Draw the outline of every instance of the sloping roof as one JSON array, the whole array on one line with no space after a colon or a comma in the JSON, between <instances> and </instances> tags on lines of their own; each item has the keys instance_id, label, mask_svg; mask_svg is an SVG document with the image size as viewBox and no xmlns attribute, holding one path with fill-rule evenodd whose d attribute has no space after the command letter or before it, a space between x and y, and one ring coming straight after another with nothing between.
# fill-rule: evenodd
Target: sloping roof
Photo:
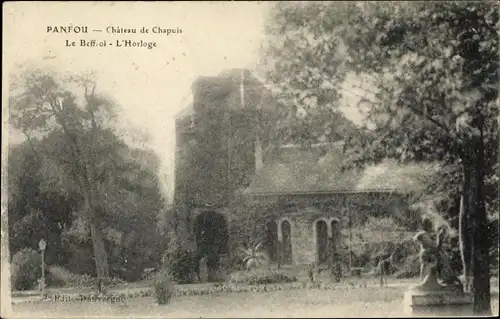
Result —
<instances>
[{"instance_id":1,"label":"sloping roof","mask_svg":"<svg viewBox=\"0 0 500 319\"><path fill-rule=\"evenodd\" d=\"M281 148L265 158L263 167L253 178L251 183L244 193L248 195L257 195L321 193L366 192L387 192L391 191L407 193L421 189L424 185L425 178L437 170L436 165L419 163L402 165L390 160L358 170L341 171L344 158L342 151L342 144L336 143L326 147L314 147L306 150L298 147L289 147Z\"/></svg>"}]
</instances>

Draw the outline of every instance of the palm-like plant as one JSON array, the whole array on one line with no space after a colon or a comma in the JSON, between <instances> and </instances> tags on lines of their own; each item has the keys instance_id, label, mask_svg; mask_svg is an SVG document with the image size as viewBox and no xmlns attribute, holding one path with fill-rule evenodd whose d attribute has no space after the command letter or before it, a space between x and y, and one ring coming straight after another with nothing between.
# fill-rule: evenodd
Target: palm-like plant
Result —
<instances>
[{"instance_id":1,"label":"palm-like plant","mask_svg":"<svg viewBox=\"0 0 500 319\"><path fill-rule=\"evenodd\" d=\"M260 242L255 245L251 245L247 248L241 248L241 253L242 251L243 258L242 262L246 269L249 270L253 268L256 268L267 263L268 259L267 253L263 249L263 242Z\"/></svg>"}]
</instances>

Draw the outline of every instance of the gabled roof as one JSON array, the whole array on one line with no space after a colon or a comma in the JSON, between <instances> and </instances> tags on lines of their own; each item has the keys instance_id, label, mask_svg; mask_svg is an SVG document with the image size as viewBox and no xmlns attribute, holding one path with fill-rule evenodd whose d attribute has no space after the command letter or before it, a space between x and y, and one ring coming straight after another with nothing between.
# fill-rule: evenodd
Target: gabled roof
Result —
<instances>
[{"instance_id":1,"label":"gabled roof","mask_svg":"<svg viewBox=\"0 0 500 319\"><path fill-rule=\"evenodd\" d=\"M399 192L406 193L419 190L424 186L425 179L437 169L436 165L419 163L402 165L388 159L379 165L372 165L363 169L343 171L341 169L344 159L341 142L327 146L315 147L308 149L302 149L298 147L283 147L273 152L273 154L264 159L264 164L260 171L254 176L251 183L243 194L250 195L281 195L362 192Z\"/></svg>"}]
</instances>

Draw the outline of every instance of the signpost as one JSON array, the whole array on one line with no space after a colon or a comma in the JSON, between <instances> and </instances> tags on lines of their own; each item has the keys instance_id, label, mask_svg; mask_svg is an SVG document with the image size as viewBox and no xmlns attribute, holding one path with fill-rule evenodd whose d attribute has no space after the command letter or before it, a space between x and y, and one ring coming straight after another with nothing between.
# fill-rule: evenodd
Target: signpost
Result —
<instances>
[{"instance_id":1,"label":"signpost","mask_svg":"<svg viewBox=\"0 0 500 319\"><path fill-rule=\"evenodd\" d=\"M46 247L47 244L45 240L43 239L41 239L39 243L39 248L41 252L41 260L42 258L41 264L41 268L42 272L40 285L41 289L41 299L45 298L44 297L45 279L45 271L44 258L44 254Z\"/></svg>"}]
</instances>

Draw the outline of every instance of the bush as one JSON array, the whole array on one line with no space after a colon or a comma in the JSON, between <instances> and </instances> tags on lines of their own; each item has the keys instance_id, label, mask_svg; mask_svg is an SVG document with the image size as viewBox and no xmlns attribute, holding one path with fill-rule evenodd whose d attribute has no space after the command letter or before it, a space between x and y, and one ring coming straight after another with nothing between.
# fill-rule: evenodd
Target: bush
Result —
<instances>
[{"instance_id":1,"label":"bush","mask_svg":"<svg viewBox=\"0 0 500 319\"><path fill-rule=\"evenodd\" d=\"M48 266L47 281L47 285L56 287L75 288L84 288L95 287L97 284L97 279L87 274L76 274L64 267L56 265ZM119 284L124 283L124 281L118 278L111 278L107 284L112 286Z\"/></svg>"},{"instance_id":2,"label":"bush","mask_svg":"<svg viewBox=\"0 0 500 319\"><path fill-rule=\"evenodd\" d=\"M148 268L144 270L143 271L141 278L141 281L151 281L155 279L158 271L157 268Z\"/></svg>"},{"instance_id":3,"label":"bush","mask_svg":"<svg viewBox=\"0 0 500 319\"><path fill-rule=\"evenodd\" d=\"M169 270L161 270L157 275L154 281L154 290L155 294L158 304L168 304L174 294L175 287L174 286L174 278Z\"/></svg>"},{"instance_id":4,"label":"bush","mask_svg":"<svg viewBox=\"0 0 500 319\"><path fill-rule=\"evenodd\" d=\"M394 275L397 278L411 278L416 277L420 275L420 262L418 254L413 254L415 255L408 256L401 265L396 265L396 269L397 269Z\"/></svg>"},{"instance_id":5,"label":"bush","mask_svg":"<svg viewBox=\"0 0 500 319\"><path fill-rule=\"evenodd\" d=\"M67 269L63 267L55 265L51 266L49 266L47 270L47 284L48 286L59 287L66 287L71 280L71 278L74 274L72 273Z\"/></svg>"},{"instance_id":6,"label":"bush","mask_svg":"<svg viewBox=\"0 0 500 319\"><path fill-rule=\"evenodd\" d=\"M30 248L24 248L16 253L12 258L11 269L11 278L12 286L14 290L28 290L37 287L38 281L41 277L41 255L36 251Z\"/></svg>"},{"instance_id":7,"label":"bush","mask_svg":"<svg viewBox=\"0 0 500 319\"><path fill-rule=\"evenodd\" d=\"M47 281L48 285L57 287L78 288L83 288L94 287L97 283L97 279L87 274L75 274L66 268L60 266L54 265L49 267L48 268Z\"/></svg>"},{"instance_id":8,"label":"bush","mask_svg":"<svg viewBox=\"0 0 500 319\"><path fill-rule=\"evenodd\" d=\"M164 258L164 267L169 270L171 274L175 279L178 282L182 284L195 282L197 275L197 261L196 254L191 251L178 251L174 253L167 253Z\"/></svg>"},{"instance_id":9,"label":"bush","mask_svg":"<svg viewBox=\"0 0 500 319\"><path fill-rule=\"evenodd\" d=\"M229 277L229 282L235 284L241 284L256 285L265 284L284 283L288 283L297 281L296 277L289 273L282 271L267 269L256 269L249 271L239 271L232 273Z\"/></svg>"}]
</instances>

